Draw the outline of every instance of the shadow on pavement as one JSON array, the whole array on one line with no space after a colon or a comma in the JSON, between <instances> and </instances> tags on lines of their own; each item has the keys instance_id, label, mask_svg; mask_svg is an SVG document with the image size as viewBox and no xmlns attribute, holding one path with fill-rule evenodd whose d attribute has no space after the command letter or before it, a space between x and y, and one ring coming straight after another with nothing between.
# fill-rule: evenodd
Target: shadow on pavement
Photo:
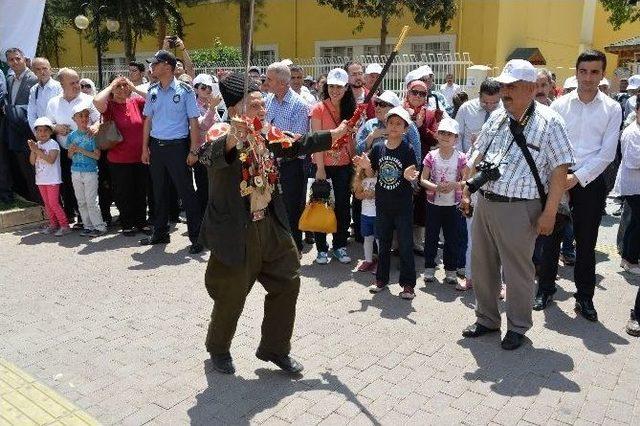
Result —
<instances>
[{"instance_id":1,"label":"shadow on pavement","mask_svg":"<svg viewBox=\"0 0 640 426\"><path fill-rule=\"evenodd\" d=\"M453 302L459 299L463 304L469 308L474 309L475 297L473 290L461 291L456 290L454 285L444 284L437 280L436 281L425 285L421 279L419 279L419 290L434 297L441 302Z\"/></svg>"},{"instance_id":2,"label":"shadow on pavement","mask_svg":"<svg viewBox=\"0 0 640 426\"><path fill-rule=\"evenodd\" d=\"M543 388L564 392L580 392L580 386L568 378L564 374L572 371L575 366L573 359L568 355L547 349L534 348L528 339L522 347L514 351L505 351L500 348L500 335L496 334L475 338L460 339L457 343L462 347L470 350L478 365L477 371L464 373L464 379L470 381L478 381L489 383L492 391L498 394L508 396L531 396L538 395Z\"/></svg>"},{"instance_id":3,"label":"shadow on pavement","mask_svg":"<svg viewBox=\"0 0 640 426\"><path fill-rule=\"evenodd\" d=\"M192 259L196 259L199 263L207 263L208 252L204 251L196 255L192 255L188 254L188 246L174 253L166 252L166 245L156 245L154 246L145 246L149 248L141 248L141 250L147 250L131 254L131 259L138 263L127 268L130 270L149 270L168 265L179 265L189 263Z\"/></svg>"},{"instance_id":4,"label":"shadow on pavement","mask_svg":"<svg viewBox=\"0 0 640 426\"><path fill-rule=\"evenodd\" d=\"M255 371L257 378L247 379L232 375L224 375L213 371L210 360L206 360L204 366L208 387L196 396L196 405L191 408L187 412L193 425L229 424L238 425L249 425L254 417L264 411L274 407L283 399L296 393L315 390L325 390L344 395L348 401L359 407L361 412L375 425L381 425L359 400L353 392L333 374L326 372L321 374L319 379L304 379L303 376L295 377L289 376L278 370L273 370L262 368Z\"/></svg>"},{"instance_id":5,"label":"shadow on pavement","mask_svg":"<svg viewBox=\"0 0 640 426\"><path fill-rule=\"evenodd\" d=\"M551 304L544 310L545 322L544 327L564 335L571 336L582 339L584 346L589 350L600 354L607 355L614 353L616 349L613 345L626 345L630 343L618 334L608 329L600 322L590 322L583 318L577 314L575 318L570 317L559 307L555 304Z\"/></svg>"},{"instance_id":6,"label":"shadow on pavement","mask_svg":"<svg viewBox=\"0 0 640 426\"><path fill-rule=\"evenodd\" d=\"M373 295L370 299L360 299L361 307L357 310L350 310L348 313L365 312L371 307L377 308L380 312L380 317L382 318L394 320L399 319L404 319L413 325L417 322L409 317L411 313L416 312L412 305L410 300L405 300L389 293L388 289Z\"/></svg>"}]
</instances>

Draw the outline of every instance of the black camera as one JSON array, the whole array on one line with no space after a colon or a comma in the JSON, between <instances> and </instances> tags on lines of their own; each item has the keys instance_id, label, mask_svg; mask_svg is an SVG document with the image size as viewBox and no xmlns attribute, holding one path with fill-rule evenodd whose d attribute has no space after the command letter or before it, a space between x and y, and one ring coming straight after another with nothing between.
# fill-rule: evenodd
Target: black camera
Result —
<instances>
[{"instance_id":1,"label":"black camera","mask_svg":"<svg viewBox=\"0 0 640 426\"><path fill-rule=\"evenodd\" d=\"M489 181L493 181L498 180L501 176L499 169L499 165L497 165L487 161L481 161L476 167L478 171L476 174L466 181L467 186L470 193L474 193Z\"/></svg>"}]
</instances>

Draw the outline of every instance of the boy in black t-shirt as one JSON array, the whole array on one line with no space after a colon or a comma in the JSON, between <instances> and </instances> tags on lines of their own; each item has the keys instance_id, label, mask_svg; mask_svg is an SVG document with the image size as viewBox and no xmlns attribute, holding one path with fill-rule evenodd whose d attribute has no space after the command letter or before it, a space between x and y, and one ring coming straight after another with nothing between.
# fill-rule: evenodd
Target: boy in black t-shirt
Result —
<instances>
[{"instance_id":1,"label":"boy in black t-shirt","mask_svg":"<svg viewBox=\"0 0 640 426\"><path fill-rule=\"evenodd\" d=\"M408 112L403 107L394 107L387 113L386 127L388 134L386 142L375 145L368 157L364 155L353 160L363 169L371 169L377 173L376 196L376 231L379 242L379 259L375 283L368 288L371 293L378 293L387 287L389 280L390 256L393 231L397 232L400 255L400 274L399 283L403 289L399 296L404 299L412 299L416 296L414 290L416 278L415 263L413 253L412 215L413 211L412 197L413 191L412 185L417 181L419 173L416 169L417 164L412 147L403 141L403 136L411 122Z\"/></svg>"}]
</instances>

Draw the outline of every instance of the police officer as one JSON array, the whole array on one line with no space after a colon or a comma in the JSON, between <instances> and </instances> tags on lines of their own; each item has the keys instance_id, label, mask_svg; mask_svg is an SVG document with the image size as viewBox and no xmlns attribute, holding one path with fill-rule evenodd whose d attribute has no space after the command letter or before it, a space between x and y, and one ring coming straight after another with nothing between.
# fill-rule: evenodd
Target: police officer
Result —
<instances>
[{"instance_id":1,"label":"police officer","mask_svg":"<svg viewBox=\"0 0 640 426\"><path fill-rule=\"evenodd\" d=\"M149 87L143 114L145 118L143 136L142 162L150 165L150 169L155 203L154 220L154 229L151 236L140 241L140 245L167 244L170 240L168 229L168 211L169 207L168 192L169 181L173 182L186 210L188 233L191 243L189 254L201 253L203 246L197 242L202 217L194 189L191 167L197 160L196 151L199 141L199 129L197 119L199 115L195 94L191 86L173 78L177 60L174 55L164 50L159 50L153 57L146 60L151 64L152 74L158 81Z\"/></svg>"}]
</instances>

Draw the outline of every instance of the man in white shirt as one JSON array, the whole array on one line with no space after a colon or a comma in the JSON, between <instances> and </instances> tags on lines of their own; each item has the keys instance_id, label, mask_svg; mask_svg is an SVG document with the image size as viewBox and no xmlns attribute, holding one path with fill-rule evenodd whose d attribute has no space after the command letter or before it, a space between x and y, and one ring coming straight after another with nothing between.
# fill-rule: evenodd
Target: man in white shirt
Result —
<instances>
[{"instance_id":1,"label":"man in white shirt","mask_svg":"<svg viewBox=\"0 0 640 426\"><path fill-rule=\"evenodd\" d=\"M479 97L466 102L461 106L455 118L459 125L459 135L456 148L462 152L467 153L475 141L483 125L488 119L492 112L501 107L500 92L500 83L492 79L487 79L481 83Z\"/></svg>"},{"instance_id":2,"label":"man in white shirt","mask_svg":"<svg viewBox=\"0 0 640 426\"><path fill-rule=\"evenodd\" d=\"M290 86L297 94L301 96L304 101L309 105L313 105L317 102L315 96L313 96L309 90L304 84L304 73L302 68L298 64L289 66L291 77Z\"/></svg>"},{"instance_id":3,"label":"man in white shirt","mask_svg":"<svg viewBox=\"0 0 640 426\"><path fill-rule=\"evenodd\" d=\"M38 83L31 87L29 97L28 107L27 111L30 127L33 128L36 118L45 117L49 100L63 92L59 82L51 77L51 67L49 62L46 58L38 57L32 61L32 70L36 75L38 79Z\"/></svg>"},{"instance_id":4,"label":"man in white shirt","mask_svg":"<svg viewBox=\"0 0 640 426\"><path fill-rule=\"evenodd\" d=\"M77 126L73 120L73 106L83 103L90 106L90 124L89 133L95 134L99 127L100 114L93 104L92 97L81 92L78 74L71 68L62 68L57 75L62 88L62 93L50 99L48 103L46 115L55 125L56 138L61 147L60 151L62 178L61 193L64 209L70 223L74 221L75 215L79 217L76 199L71 180L71 162L67 154L67 138L71 131L76 130Z\"/></svg>"},{"instance_id":5,"label":"man in white shirt","mask_svg":"<svg viewBox=\"0 0 640 426\"><path fill-rule=\"evenodd\" d=\"M454 76L451 72L445 75L445 84L440 85L440 91L444 96L446 100L448 105L453 105L453 99L454 95L458 93L462 90L460 85L456 84L454 81Z\"/></svg>"},{"instance_id":6,"label":"man in white shirt","mask_svg":"<svg viewBox=\"0 0 640 426\"><path fill-rule=\"evenodd\" d=\"M575 294L576 302L575 310L590 321L597 321L597 313L593 304L595 285L595 250L602 213L606 199L606 187L603 173L616 154L621 120L621 109L618 103L599 90L599 85L604 76L606 65L606 56L601 51L589 50L579 55L576 65L577 90L563 96L552 103L551 108L557 112L564 118L576 160L567 177L566 189L569 190L574 232L576 241L576 260L574 270L574 278L577 290Z\"/></svg>"}]
</instances>

